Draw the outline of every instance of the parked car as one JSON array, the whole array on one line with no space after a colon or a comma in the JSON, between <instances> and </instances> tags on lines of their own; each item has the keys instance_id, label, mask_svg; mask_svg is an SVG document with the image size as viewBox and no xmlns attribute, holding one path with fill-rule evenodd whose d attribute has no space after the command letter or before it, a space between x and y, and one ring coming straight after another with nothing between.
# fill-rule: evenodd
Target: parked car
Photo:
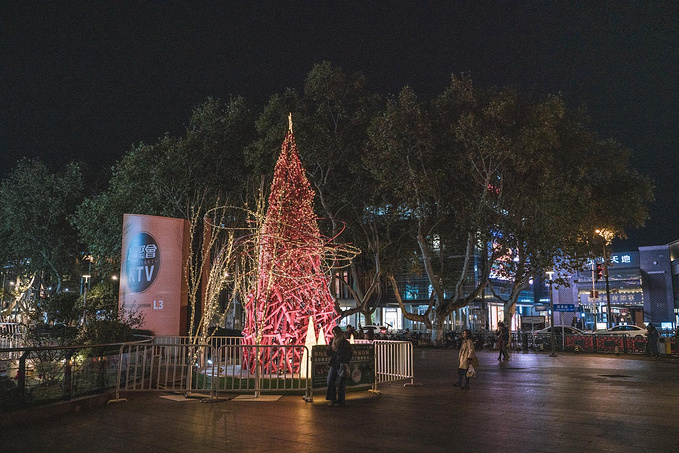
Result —
<instances>
[{"instance_id":1,"label":"parked car","mask_svg":"<svg viewBox=\"0 0 679 453\"><path fill-rule=\"evenodd\" d=\"M555 329L554 333L557 345L562 345L564 341L563 334L570 335L584 335L587 333L572 326L558 325L553 327ZM537 347L548 347L551 343L551 326L534 332L535 336L534 337L533 344Z\"/></svg>"},{"instance_id":2,"label":"parked car","mask_svg":"<svg viewBox=\"0 0 679 453\"><path fill-rule=\"evenodd\" d=\"M373 330L374 334L385 334L387 333L389 328L388 326L380 325L367 325L361 327L365 333L369 330Z\"/></svg>"},{"instance_id":3,"label":"parked car","mask_svg":"<svg viewBox=\"0 0 679 453\"><path fill-rule=\"evenodd\" d=\"M557 325L555 328L555 335L561 335L562 333L574 335L582 335L587 334L581 330L571 326L567 326ZM547 334L551 334L551 327L546 328L533 332L537 335Z\"/></svg>"},{"instance_id":4,"label":"parked car","mask_svg":"<svg viewBox=\"0 0 679 453\"><path fill-rule=\"evenodd\" d=\"M597 335L627 335L633 337L646 337L647 333L647 329L634 325L618 325L606 330L597 330Z\"/></svg>"}]
</instances>

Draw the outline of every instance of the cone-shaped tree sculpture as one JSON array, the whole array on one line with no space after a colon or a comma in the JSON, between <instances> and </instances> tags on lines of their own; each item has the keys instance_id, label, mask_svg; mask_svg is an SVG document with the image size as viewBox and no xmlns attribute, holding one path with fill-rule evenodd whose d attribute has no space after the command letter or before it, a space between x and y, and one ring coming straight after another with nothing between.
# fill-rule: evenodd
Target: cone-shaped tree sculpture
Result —
<instances>
[{"instance_id":1,"label":"cone-shaped tree sculpture","mask_svg":"<svg viewBox=\"0 0 679 453\"><path fill-rule=\"evenodd\" d=\"M320 233L313 207L314 193L306 177L298 155L291 124L276 165L266 214L260 234L258 275L256 288L246 301L247 320L244 332L244 344L275 345L305 345L309 319L313 320L315 331L322 327L324 332L330 332L337 317L334 310L334 301L329 290L329 275L323 265L325 242ZM263 348L260 357L263 373L298 372L301 354L289 352L287 357L277 348ZM244 365L252 370L253 358L251 354Z\"/></svg>"}]
</instances>

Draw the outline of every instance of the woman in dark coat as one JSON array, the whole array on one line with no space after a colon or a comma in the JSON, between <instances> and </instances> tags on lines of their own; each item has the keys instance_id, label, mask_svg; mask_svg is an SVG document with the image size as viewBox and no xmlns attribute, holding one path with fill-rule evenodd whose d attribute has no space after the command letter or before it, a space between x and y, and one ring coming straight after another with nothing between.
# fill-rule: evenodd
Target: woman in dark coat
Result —
<instances>
[{"instance_id":1,"label":"woman in dark coat","mask_svg":"<svg viewBox=\"0 0 679 453\"><path fill-rule=\"evenodd\" d=\"M352 355L351 346L344 336L342 329L338 326L335 326L332 331L333 335L333 339L328 346L327 353L331 358L329 363L329 367L327 381L327 389L326 400L329 400L328 406L338 405L345 406L345 380L349 374L349 364Z\"/></svg>"},{"instance_id":2,"label":"woman in dark coat","mask_svg":"<svg viewBox=\"0 0 679 453\"><path fill-rule=\"evenodd\" d=\"M657 330L650 321L647 326L647 337L648 351L647 355L654 357L659 357L658 344L659 334Z\"/></svg>"}]
</instances>

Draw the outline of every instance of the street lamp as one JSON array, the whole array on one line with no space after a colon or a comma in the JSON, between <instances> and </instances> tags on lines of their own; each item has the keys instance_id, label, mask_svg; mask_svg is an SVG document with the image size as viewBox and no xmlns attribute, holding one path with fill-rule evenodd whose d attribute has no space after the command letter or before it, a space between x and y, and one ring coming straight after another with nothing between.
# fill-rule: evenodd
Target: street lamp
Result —
<instances>
[{"instance_id":1,"label":"street lamp","mask_svg":"<svg viewBox=\"0 0 679 453\"><path fill-rule=\"evenodd\" d=\"M607 245L611 242L615 235L612 231L604 229L598 229L594 231L604 239L603 250L603 267L606 286L607 308L606 325L609 330L612 326L612 313L610 297L609 277L608 262L608 258Z\"/></svg>"},{"instance_id":2,"label":"street lamp","mask_svg":"<svg viewBox=\"0 0 679 453\"><path fill-rule=\"evenodd\" d=\"M545 273L549 276L550 298L550 319L551 347L552 351L549 357L557 357L555 350L555 338L554 315L553 292L553 279L554 271L549 271Z\"/></svg>"},{"instance_id":3,"label":"street lamp","mask_svg":"<svg viewBox=\"0 0 679 453\"><path fill-rule=\"evenodd\" d=\"M86 303L87 291L90 277L92 276L88 274L85 274L81 276L84 280L83 291L83 324L85 324L86 318Z\"/></svg>"}]
</instances>

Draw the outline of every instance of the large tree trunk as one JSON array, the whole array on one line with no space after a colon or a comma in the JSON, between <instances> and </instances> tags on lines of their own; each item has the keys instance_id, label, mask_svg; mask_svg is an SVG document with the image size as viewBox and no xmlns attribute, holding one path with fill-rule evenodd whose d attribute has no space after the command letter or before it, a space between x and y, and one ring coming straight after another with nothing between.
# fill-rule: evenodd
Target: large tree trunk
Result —
<instances>
[{"instance_id":1,"label":"large tree trunk","mask_svg":"<svg viewBox=\"0 0 679 453\"><path fill-rule=\"evenodd\" d=\"M445 321L447 314L439 312L439 309L434 311L435 316L432 325L431 340L435 347L443 347L444 329Z\"/></svg>"},{"instance_id":2,"label":"large tree trunk","mask_svg":"<svg viewBox=\"0 0 679 453\"><path fill-rule=\"evenodd\" d=\"M507 327L511 329L511 323L516 310L515 300L510 299L504 303L504 319L503 321Z\"/></svg>"}]
</instances>

